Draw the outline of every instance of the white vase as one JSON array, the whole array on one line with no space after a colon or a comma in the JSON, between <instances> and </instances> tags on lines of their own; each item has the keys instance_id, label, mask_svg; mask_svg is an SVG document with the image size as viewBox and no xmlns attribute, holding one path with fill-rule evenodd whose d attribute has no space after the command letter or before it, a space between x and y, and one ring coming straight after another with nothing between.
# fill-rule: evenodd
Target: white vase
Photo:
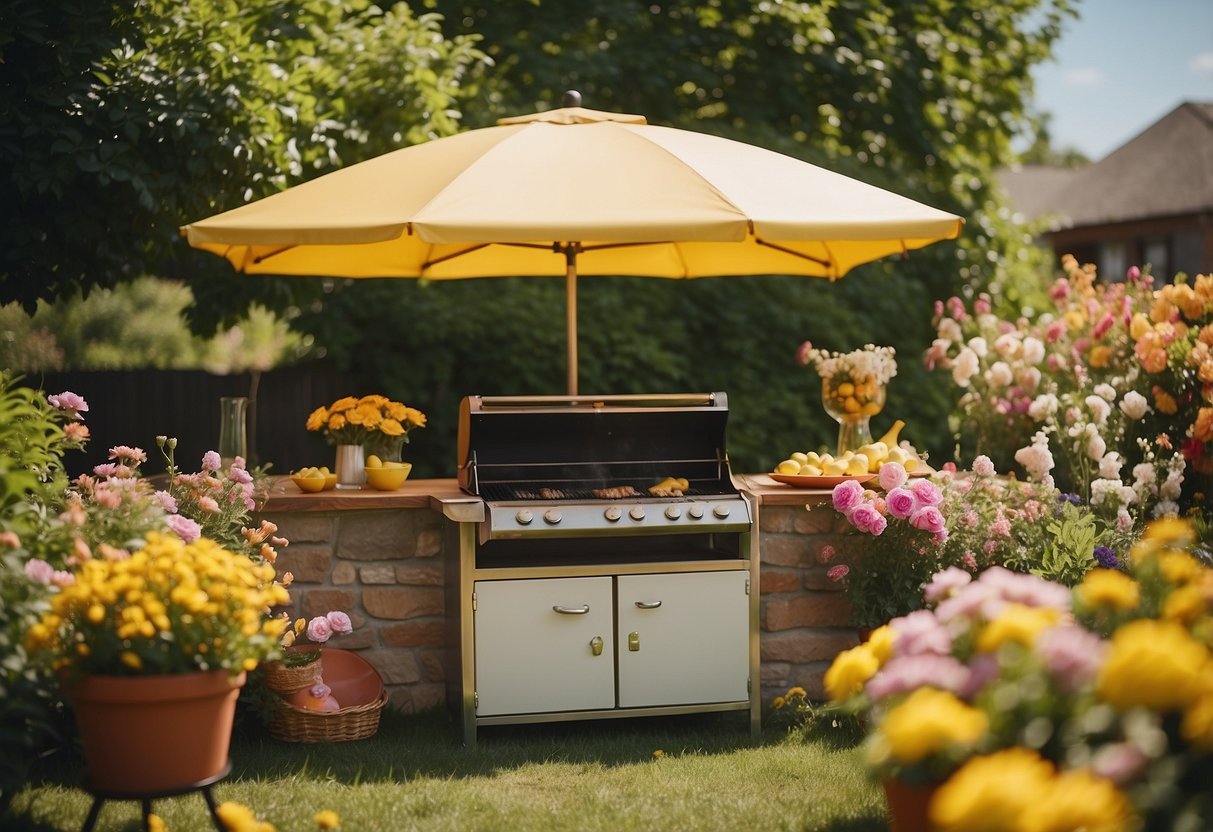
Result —
<instances>
[{"instance_id":1,"label":"white vase","mask_svg":"<svg viewBox=\"0 0 1213 832\"><path fill-rule=\"evenodd\" d=\"M337 477L336 489L360 489L366 481L364 449L362 445L358 444L337 445L336 450L335 472Z\"/></svg>"}]
</instances>

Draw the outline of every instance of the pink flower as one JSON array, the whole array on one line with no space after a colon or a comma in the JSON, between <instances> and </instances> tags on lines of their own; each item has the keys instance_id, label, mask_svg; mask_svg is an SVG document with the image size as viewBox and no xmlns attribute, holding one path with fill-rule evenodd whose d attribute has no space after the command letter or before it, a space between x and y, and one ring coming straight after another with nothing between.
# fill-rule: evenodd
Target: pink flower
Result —
<instances>
[{"instance_id":1,"label":"pink flower","mask_svg":"<svg viewBox=\"0 0 1213 832\"><path fill-rule=\"evenodd\" d=\"M909 487L922 505L937 506L942 502L943 498L942 492L934 483L927 479L918 479Z\"/></svg>"},{"instance_id":2,"label":"pink flower","mask_svg":"<svg viewBox=\"0 0 1213 832\"><path fill-rule=\"evenodd\" d=\"M119 466L113 463L103 463L95 466L93 471L96 476L100 478L114 477L118 475Z\"/></svg>"},{"instance_id":3,"label":"pink flower","mask_svg":"<svg viewBox=\"0 0 1213 832\"><path fill-rule=\"evenodd\" d=\"M894 657L866 684L865 691L871 700L877 700L896 694L909 692L921 687L928 686L952 692L959 695L969 687L971 671L954 657L929 653Z\"/></svg>"},{"instance_id":4,"label":"pink flower","mask_svg":"<svg viewBox=\"0 0 1213 832\"><path fill-rule=\"evenodd\" d=\"M208 472L218 471L221 466L221 458L217 452L212 450L205 453L202 460L202 470Z\"/></svg>"},{"instance_id":5,"label":"pink flower","mask_svg":"<svg viewBox=\"0 0 1213 832\"><path fill-rule=\"evenodd\" d=\"M808 366L810 359L810 353L813 348L811 341L805 340L799 347L796 354L796 361L802 366Z\"/></svg>"},{"instance_id":6,"label":"pink flower","mask_svg":"<svg viewBox=\"0 0 1213 832\"><path fill-rule=\"evenodd\" d=\"M900 487L896 487L888 492L886 496L886 505L890 514L899 519L908 519L919 507L920 503L913 491Z\"/></svg>"},{"instance_id":7,"label":"pink flower","mask_svg":"<svg viewBox=\"0 0 1213 832\"><path fill-rule=\"evenodd\" d=\"M832 494L832 501L835 509L844 514L848 514L863 501L863 488L856 480L847 480L834 487Z\"/></svg>"},{"instance_id":8,"label":"pink flower","mask_svg":"<svg viewBox=\"0 0 1213 832\"><path fill-rule=\"evenodd\" d=\"M127 446L114 446L109 451L109 459L114 460L134 466L144 463L147 459L146 453L141 448L134 448Z\"/></svg>"},{"instance_id":9,"label":"pink flower","mask_svg":"<svg viewBox=\"0 0 1213 832\"><path fill-rule=\"evenodd\" d=\"M1067 278L1059 278L1051 288L1049 292L1050 298L1055 301L1061 301L1068 297L1070 293L1070 286Z\"/></svg>"},{"instance_id":10,"label":"pink flower","mask_svg":"<svg viewBox=\"0 0 1213 832\"><path fill-rule=\"evenodd\" d=\"M980 455L974 459L973 466L974 473L984 477L994 476L996 472L995 466L988 456L984 455Z\"/></svg>"},{"instance_id":11,"label":"pink flower","mask_svg":"<svg viewBox=\"0 0 1213 832\"><path fill-rule=\"evenodd\" d=\"M166 513L173 514L177 513L178 507L176 500L169 492L161 490L156 490L153 495L156 500Z\"/></svg>"},{"instance_id":12,"label":"pink flower","mask_svg":"<svg viewBox=\"0 0 1213 832\"><path fill-rule=\"evenodd\" d=\"M992 310L992 305L989 296L983 293L974 302L974 312L979 315L989 314Z\"/></svg>"},{"instance_id":13,"label":"pink flower","mask_svg":"<svg viewBox=\"0 0 1213 832\"><path fill-rule=\"evenodd\" d=\"M917 510L910 516L909 521L914 527L935 534L943 531L945 527L945 519L942 513L934 506L923 506Z\"/></svg>"},{"instance_id":14,"label":"pink flower","mask_svg":"<svg viewBox=\"0 0 1213 832\"><path fill-rule=\"evenodd\" d=\"M21 542L19 536L14 532L6 530L0 533L0 546L8 548L16 549L21 547Z\"/></svg>"},{"instance_id":15,"label":"pink flower","mask_svg":"<svg viewBox=\"0 0 1213 832\"><path fill-rule=\"evenodd\" d=\"M848 575L850 570L848 566L844 564L840 564L830 568L827 572L827 577L832 581L837 582L842 580Z\"/></svg>"},{"instance_id":16,"label":"pink flower","mask_svg":"<svg viewBox=\"0 0 1213 832\"><path fill-rule=\"evenodd\" d=\"M27 578L36 583L46 585L50 584L55 570L50 564L43 560L36 558L31 558L25 565L25 571Z\"/></svg>"},{"instance_id":17,"label":"pink flower","mask_svg":"<svg viewBox=\"0 0 1213 832\"><path fill-rule=\"evenodd\" d=\"M87 402L79 395L69 391L65 391L59 394L49 395L47 399L50 405L68 414L72 419L81 419L80 413L90 411Z\"/></svg>"},{"instance_id":18,"label":"pink flower","mask_svg":"<svg viewBox=\"0 0 1213 832\"><path fill-rule=\"evenodd\" d=\"M332 629L333 633L340 634L349 634L353 629L350 617L345 613L341 611L330 611L326 617Z\"/></svg>"},{"instance_id":19,"label":"pink flower","mask_svg":"<svg viewBox=\"0 0 1213 832\"><path fill-rule=\"evenodd\" d=\"M198 499L198 506L200 510L214 514L220 513L220 508L217 502L210 496L203 496Z\"/></svg>"},{"instance_id":20,"label":"pink flower","mask_svg":"<svg viewBox=\"0 0 1213 832\"><path fill-rule=\"evenodd\" d=\"M201 528L197 522L191 519L175 514L170 514L165 519L166 525L186 543L191 543L197 540L201 537Z\"/></svg>"},{"instance_id":21,"label":"pink flower","mask_svg":"<svg viewBox=\"0 0 1213 832\"><path fill-rule=\"evenodd\" d=\"M851 510L846 516L853 526L861 532L870 533L875 536L879 536L887 526L887 520L871 503L863 502Z\"/></svg>"},{"instance_id":22,"label":"pink flower","mask_svg":"<svg viewBox=\"0 0 1213 832\"><path fill-rule=\"evenodd\" d=\"M886 491L890 491L903 485L906 481L908 477L907 471L903 465L897 463L889 462L882 465L879 470L878 476L878 480L880 484Z\"/></svg>"},{"instance_id":23,"label":"pink flower","mask_svg":"<svg viewBox=\"0 0 1213 832\"><path fill-rule=\"evenodd\" d=\"M306 630L307 637L314 642L321 643L327 642L334 632L331 624L327 617L323 616L318 616L311 619L308 623Z\"/></svg>"},{"instance_id":24,"label":"pink flower","mask_svg":"<svg viewBox=\"0 0 1213 832\"><path fill-rule=\"evenodd\" d=\"M64 588L75 584L76 580L73 573L62 570L55 570L52 575L50 581L51 585L61 588Z\"/></svg>"},{"instance_id":25,"label":"pink flower","mask_svg":"<svg viewBox=\"0 0 1213 832\"><path fill-rule=\"evenodd\" d=\"M1109 643L1082 627L1075 625L1066 625L1050 629L1041 634L1033 648L1043 659L1050 672L1066 690L1075 691L1093 681L1102 667L1109 648Z\"/></svg>"},{"instance_id":26,"label":"pink flower","mask_svg":"<svg viewBox=\"0 0 1213 832\"><path fill-rule=\"evenodd\" d=\"M995 536L1009 537L1011 532L1011 525L1008 518L1000 515L990 527L990 533Z\"/></svg>"},{"instance_id":27,"label":"pink flower","mask_svg":"<svg viewBox=\"0 0 1213 832\"><path fill-rule=\"evenodd\" d=\"M969 572L950 565L947 569L935 574L924 590L924 596L927 601L936 602L953 594L962 587L971 583L972 577Z\"/></svg>"},{"instance_id":28,"label":"pink flower","mask_svg":"<svg viewBox=\"0 0 1213 832\"><path fill-rule=\"evenodd\" d=\"M894 654L900 656L911 656L931 653L948 656L952 648L952 636L948 630L932 611L923 609L912 612L905 616L894 619L888 623L896 637L894 641Z\"/></svg>"},{"instance_id":29,"label":"pink flower","mask_svg":"<svg viewBox=\"0 0 1213 832\"><path fill-rule=\"evenodd\" d=\"M836 555L837 551L833 545L825 544L818 551L817 558L820 563L825 564L829 563Z\"/></svg>"}]
</instances>

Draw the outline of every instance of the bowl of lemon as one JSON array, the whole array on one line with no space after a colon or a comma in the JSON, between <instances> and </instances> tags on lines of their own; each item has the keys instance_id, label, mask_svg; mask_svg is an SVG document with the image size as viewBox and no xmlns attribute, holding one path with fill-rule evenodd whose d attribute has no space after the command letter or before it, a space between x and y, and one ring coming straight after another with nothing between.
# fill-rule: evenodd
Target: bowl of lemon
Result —
<instances>
[{"instance_id":1,"label":"bowl of lemon","mask_svg":"<svg viewBox=\"0 0 1213 832\"><path fill-rule=\"evenodd\" d=\"M291 479L302 491L312 493L329 490L335 487L337 478L335 473L331 472L327 466L323 467L307 467L291 474Z\"/></svg>"},{"instance_id":2,"label":"bowl of lemon","mask_svg":"<svg viewBox=\"0 0 1213 832\"><path fill-rule=\"evenodd\" d=\"M411 471L412 463L382 460L377 456L372 454L366 458L365 470L368 484L374 489L384 491L398 490L407 479Z\"/></svg>"}]
</instances>

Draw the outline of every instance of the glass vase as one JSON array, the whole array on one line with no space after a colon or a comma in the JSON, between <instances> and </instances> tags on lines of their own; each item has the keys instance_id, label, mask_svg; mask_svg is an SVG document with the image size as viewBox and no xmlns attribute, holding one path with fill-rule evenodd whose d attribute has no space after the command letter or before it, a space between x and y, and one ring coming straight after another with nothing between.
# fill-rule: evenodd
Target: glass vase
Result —
<instances>
[{"instance_id":1,"label":"glass vase","mask_svg":"<svg viewBox=\"0 0 1213 832\"><path fill-rule=\"evenodd\" d=\"M390 436L384 435L365 441L363 445L366 454L378 456L382 462L402 462L402 450L406 438L403 434L399 436Z\"/></svg>"},{"instance_id":2,"label":"glass vase","mask_svg":"<svg viewBox=\"0 0 1213 832\"><path fill-rule=\"evenodd\" d=\"M360 489L366 481L364 448L359 444L336 445L335 471L337 479L336 489Z\"/></svg>"},{"instance_id":3,"label":"glass vase","mask_svg":"<svg viewBox=\"0 0 1213 832\"><path fill-rule=\"evenodd\" d=\"M872 441L870 418L882 411L886 398L886 387L870 378L857 380L845 376L822 380L822 402L827 413L840 424L836 455L841 455L848 450L854 450Z\"/></svg>"},{"instance_id":4,"label":"glass vase","mask_svg":"<svg viewBox=\"0 0 1213 832\"><path fill-rule=\"evenodd\" d=\"M220 397L220 427L217 451L224 466L229 466L238 456L247 460L247 421L248 397Z\"/></svg>"}]
</instances>

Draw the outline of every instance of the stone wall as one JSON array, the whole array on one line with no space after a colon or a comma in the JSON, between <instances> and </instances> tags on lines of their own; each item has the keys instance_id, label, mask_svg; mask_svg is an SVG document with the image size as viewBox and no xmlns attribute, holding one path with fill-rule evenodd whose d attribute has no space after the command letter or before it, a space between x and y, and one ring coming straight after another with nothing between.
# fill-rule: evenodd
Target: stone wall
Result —
<instances>
[{"instance_id":1,"label":"stone wall","mask_svg":"<svg viewBox=\"0 0 1213 832\"><path fill-rule=\"evenodd\" d=\"M430 509L360 509L354 510L265 513L291 543L279 551L278 573L292 572L292 617L321 615L335 608L349 613L355 626L353 634L336 637L328 646L356 650L375 666L386 684L392 706L409 714L442 705L445 695L445 647L443 529L445 517ZM856 631L849 625L850 611L836 583L827 578L829 546L841 553L851 538L826 502L818 511L807 511L804 503L758 507L757 545L761 566L761 684L764 703L799 684L814 698L823 698L822 677L836 653L857 643Z\"/></svg>"}]
</instances>

